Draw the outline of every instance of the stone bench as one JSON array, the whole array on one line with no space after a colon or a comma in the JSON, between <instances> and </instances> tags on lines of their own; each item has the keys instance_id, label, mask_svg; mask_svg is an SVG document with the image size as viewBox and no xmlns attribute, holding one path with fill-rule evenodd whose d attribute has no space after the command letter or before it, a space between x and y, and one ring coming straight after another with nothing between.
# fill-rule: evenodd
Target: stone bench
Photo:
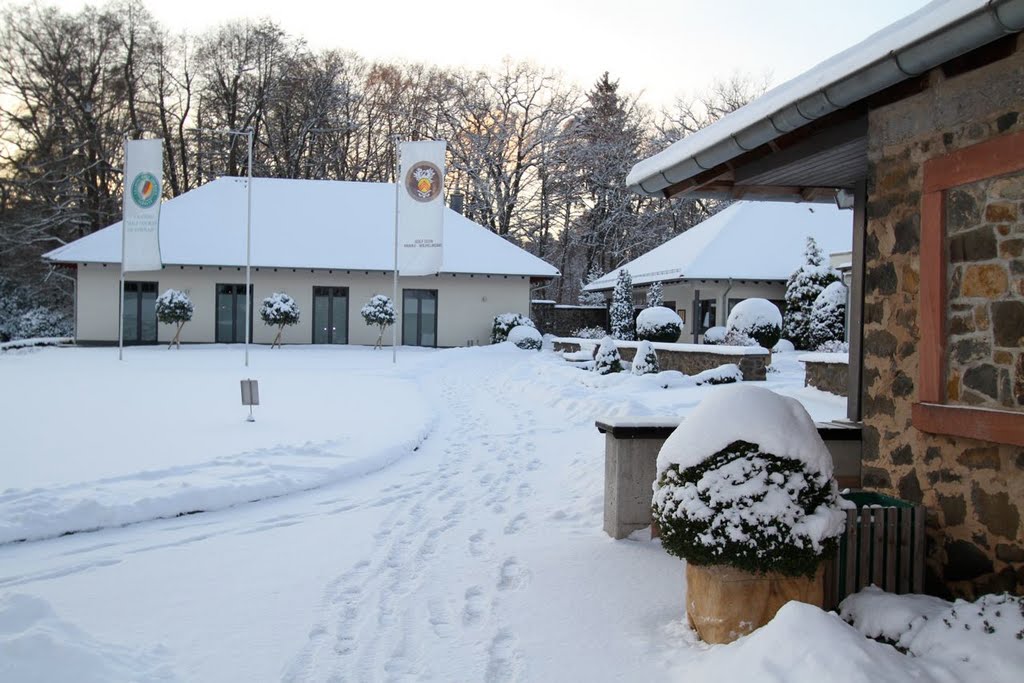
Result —
<instances>
[{"instance_id":1,"label":"stone bench","mask_svg":"<svg viewBox=\"0 0 1024 683\"><path fill-rule=\"evenodd\" d=\"M724 346L701 344L659 343L653 343L662 370L675 370L687 375L693 375L727 364L736 364L742 373L744 381L764 381L766 377L766 368L771 362L771 352L761 347ZM583 340L572 338L555 338L553 342L554 350L560 352L579 352L584 344L592 344L595 348L600 344L600 340ZM631 362L635 356L639 342L629 342L616 340L616 346L622 359Z\"/></svg>"},{"instance_id":2,"label":"stone bench","mask_svg":"<svg viewBox=\"0 0 1024 683\"><path fill-rule=\"evenodd\" d=\"M614 538L620 539L651 524L651 501L656 473L656 462L659 451L667 438L682 421L677 417L658 418L613 418L596 421L596 426L605 437L604 531ZM861 424L837 421L817 423L818 431L832 455L836 479L841 488L860 488Z\"/></svg>"}]
</instances>

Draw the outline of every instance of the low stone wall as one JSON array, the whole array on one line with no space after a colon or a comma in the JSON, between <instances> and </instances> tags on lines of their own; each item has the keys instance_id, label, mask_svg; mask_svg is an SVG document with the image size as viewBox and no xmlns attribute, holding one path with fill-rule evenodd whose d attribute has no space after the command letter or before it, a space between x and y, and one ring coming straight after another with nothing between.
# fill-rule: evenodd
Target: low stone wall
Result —
<instances>
[{"instance_id":1,"label":"low stone wall","mask_svg":"<svg viewBox=\"0 0 1024 683\"><path fill-rule=\"evenodd\" d=\"M797 359L805 364L805 385L844 397L848 395L849 364L847 354L811 354ZM835 356L835 358L828 358L824 356Z\"/></svg>"},{"instance_id":2,"label":"low stone wall","mask_svg":"<svg viewBox=\"0 0 1024 683\"><path fill-rule=\"evenodd\" d=\"M670 344L654 343L654 347L662 370L675 370L687 375L693 375L727 364L736 364L741 370L744 381L764 381L766 377L766 367L770 364L771 358L770 352L760 347L715 346L691 344ZM580 351L583 340L562 338L554 340L555 351L574 352ZM635 356L638 343L617 341L616 345L623 360L631 362ZM600 344L599 340L586 340L595 345Z\"/></svg>"},{"instance_id":3,"label":"low stone wall","mask_svg":"<svg viewBox=\"0 0 1024 683\"><path fill-rule=\"evenodd\" d=\"M608 312L605 306L581 306L559 305L551 301L536 301L531 302L530 317L542 334L550 334L563 337L571 336L575 330L586 327L595 327L608 330Z\"/></svg>"}]
</instances>

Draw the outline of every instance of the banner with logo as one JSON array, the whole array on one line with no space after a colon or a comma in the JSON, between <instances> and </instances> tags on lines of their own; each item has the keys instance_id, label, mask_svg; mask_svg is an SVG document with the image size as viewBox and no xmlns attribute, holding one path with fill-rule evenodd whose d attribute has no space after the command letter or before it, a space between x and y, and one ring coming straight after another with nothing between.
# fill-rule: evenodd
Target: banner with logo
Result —
<instances>
[{"instance_id":1,"label":"banner with logo","mask_svg":"<svg viewBox=\"0 0 1024 683\"><path fill-rule=\"evenodd\" d=\"M163 140L159 139L129 140L124 142L125 162L123 215L122 272L159 270L162 265L158 231L162 189L162 162Z\"/></svg>"},{"instance_id":2,"label":"banner with logo","mask_svg":"<svg viewBox=\"0 0 1024 683\"><path fill-rule=\"evenodd\" d=\"M396 225L398 245L398 271L402 276L436 275L442 269L443 253L443 228L444 200L443 189L446 143L441 141L400 142L397 211Z\"/></svg>"}]
</instances>

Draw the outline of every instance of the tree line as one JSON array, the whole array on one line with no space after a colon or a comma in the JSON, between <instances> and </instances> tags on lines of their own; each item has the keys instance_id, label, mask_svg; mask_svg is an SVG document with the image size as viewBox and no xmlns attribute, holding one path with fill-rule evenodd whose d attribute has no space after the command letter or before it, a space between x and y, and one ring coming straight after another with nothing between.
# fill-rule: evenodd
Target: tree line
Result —
<instances>
[{"instance_id":1,"label":"tree line","mask_svg":"<svg viewBox=\"0 0 1024 683\"><path fill-rule=\"evenodd\" d=\"M231 21L198 35L172 33L154 18L141 0L120 0L72 13L41 4L4 7L0 29L0 296L15 290L24 298L66 307L70 302L68 276L48 270L39 255L119 220L121 212L122 143L126 139L163 138L165 200L224 175L244 175L247 161L245 137L223 135L222 130L254 129L253 173L265 177L393 182L396 139L442 139L448 141L447 199L461 195L464 215L558 267L563 274L539 296L574 303L587 273L605 273L704 219L716 207L696 200L669 201L632 194L623 180L635 162L733 110L764 90L765 84L740 74L718 82L702 96L678 99L672 106L653 112L606 72L585 92L552 70L531 63L507 61L496 69L477 70L369 60L341 49L315 50L268 19Z\"/></svg>"}]
</instances>

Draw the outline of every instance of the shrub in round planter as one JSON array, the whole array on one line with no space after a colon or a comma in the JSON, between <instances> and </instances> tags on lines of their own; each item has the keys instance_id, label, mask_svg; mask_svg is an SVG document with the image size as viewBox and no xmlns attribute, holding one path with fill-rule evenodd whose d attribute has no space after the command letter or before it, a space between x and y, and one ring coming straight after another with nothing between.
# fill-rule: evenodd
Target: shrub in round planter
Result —
<instances>
[{"instance_id":1,"label":"shrub in round planter","mask_svg":"<svg viewBox=\"0 0 1024 683\"><path fill-rule=\"evenodd\" d=\"M543 340L541 334L534 327L525 325L520 325L511 329L507 336L507 340L519 348L526 350L540 350L543 344Z\"/></svg>"},{"instance_id":2,"label":"shrub in round planter","mask_svg":"<svg viewBox=\"0 0 1024 683\"><path fill-rule=\"evenodd\" d=\"M740 384L718 390L702 402L671 435L659 453L653 507L666 551L686 560L690 569L715 568L710 574L726 575L736 570L775 581L796 577L813 577L822 561L834 553L844 524L830 455L805 409L797 401L758 387ZM749 623L746 633L768 621L784 600L765 613L765 602L744 593L726 601L734 614L743 609L743 603L758 604L762 612L737 618L735 638L744 633L742 623ZM711 608L695 604L693 596L687 597L688 612L695 627L722 619L693 612ZM751 582L737 582L749 591Z\"/></svg>"},{"instance_id":3,"label":"shrub in round planter","mask_svg":"<svg viewBox=\"0 0 1024 683\"><path fill-rule=\"evenodd\" d=\"M726 326L729 331L734 330L752 338L761 346L767 349L772 349L781 337L783 318L778 308L768 300L760 298L748 298L735 305L729 315Z\"/></svg>"},{"instance_id":4,"label":"shrub in round planter","mask_svg":"<svg viewBox=\"0 0 1024 683\"><path fill-rule=\"evenodd\" d=\"M637 335L640 340L656 342L673 343L677 342L680 336L682 328L682 320L674 310L665 307L657 306L644 309L639 315L636 322Z\"/></svg>"},{"instance_id":5,"label":"shrub in round planter","mask_svg":"<svg viewBox=\"0 0 1024 683\"><path fill-rule=\"evenodd\" d=\"M526 316L518 313L505 313L495 316L493 321L491 339L491 343L495 344L503 342L507 340L509 332L514 328L521 325L535 327L535 323Z\"/></svg>"}]
</instances>

